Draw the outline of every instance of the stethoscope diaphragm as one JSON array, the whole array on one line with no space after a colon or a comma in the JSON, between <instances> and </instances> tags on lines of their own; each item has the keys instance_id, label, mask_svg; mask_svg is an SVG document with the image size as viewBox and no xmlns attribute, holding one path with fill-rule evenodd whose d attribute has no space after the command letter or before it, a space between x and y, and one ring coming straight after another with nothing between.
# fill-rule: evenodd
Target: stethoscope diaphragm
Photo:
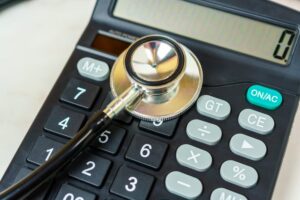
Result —
<instances>
[{"instance_id":1,"label":"stethoscope diaphragm","mask_svg":"<svg viewBox=\"0 0 300 200\"><path fill-rule=\"evenodd\" d=\"M201 64L192 52L184 46L165 36L151 35L142 38L135 42L124 52L119 56L112 68L110 80L110 85L112 93L115 97L119 96L131 87L138 88L143 91L143 97L133 103L133 105L126 107L127 111L138 118L146 120L166 120L171 119L179 115L188 109L196 100L202 88L203 78Z\"/></svg>"}]
</instances>

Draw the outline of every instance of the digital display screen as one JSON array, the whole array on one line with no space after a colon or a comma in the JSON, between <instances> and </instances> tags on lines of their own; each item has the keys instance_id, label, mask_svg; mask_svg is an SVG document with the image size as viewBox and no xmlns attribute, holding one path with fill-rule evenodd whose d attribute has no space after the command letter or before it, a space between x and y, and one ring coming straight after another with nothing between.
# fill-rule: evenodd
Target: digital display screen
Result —
<instances>
[{"instance_id":1,"label":"digital display screen","mask_svg":"<svg viewBox=\"0 0 300 200\"><path fill-rule=\"evenodd\" d=\"M279 26L226 12L192 3L186 1L174 0L118 0L115 6L113 13L115 17L124 19L133 22L191 38L197 40L221 47L252 56L280 64L286 65L291 57L296 38L296 31Z\"/></svg>"}]
</instances>

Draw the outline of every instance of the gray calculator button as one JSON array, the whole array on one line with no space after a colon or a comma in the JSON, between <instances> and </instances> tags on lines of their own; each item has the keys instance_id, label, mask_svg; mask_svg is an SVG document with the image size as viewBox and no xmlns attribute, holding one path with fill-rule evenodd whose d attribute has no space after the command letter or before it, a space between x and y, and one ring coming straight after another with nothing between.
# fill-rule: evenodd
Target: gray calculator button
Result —
<instances>
[{"instance_id":1,"label":"gray calculator button","mask_svg":"<svg viewBox=\"0 0 300 200\"><path fill-rule=\"evenodd\" d=\"M227 102L221 99L208 95L203 95L198 99L197 104L197 111L202 115L218 120L222 120L226 119L229 115L231 110L230 104Z\"/></svg>"},{"instance_id":2,"label":"gray calculator button","mask_svg":"<svg viewBox=\"0 0 300 200\"><path fill-rule=\"evenodd\" d=\"M272 117L266 114L250 109L244 109L240 114L238 120L239 123L242 128L255 132L260 134L265 135L269 133L273 130L274 126L274 121Z\"/></svg>"},{"instance_id":3,"label":"gray calculator button","mask_svg":"<svg viewBox=\"0 0 300 200\"><path fill-rule=\"evenodd\" d=\"M242 195L229 190L224 188L218 188L214 190L211 195L210 200L247 200L247 198L246 197Z\"/></svg>"},{"instance_id":4,"label":"gray calculator button","mask_svg":"<svg viewBox=\"0 0 300 200\"><path fill-rule=\"evenodd\" d=\"M87 78L98 81L103 81L107 79L109 75L109 66L105 62L94 59L92 58L87 57L80 59L77 64L77 69L80 75Z\"/></svg>"},{"instance_id":5,"label":"gray calculator button","mask_svg":"<svg viewBox=\"0 0 300 200\"><path fill-rule=\"evenodd\" d=\"M210 145L214 145L221 139L222 133L221 129L216 125L201 120L195 119L191 121L188 124L186 129L188 137L192 139L193 140L204 143Z\"/></svg>"},{"instance_id":6,"label":"gray calculator button","mask_svg":"<svg viewBox=\"0 0 300 200\"><path fill-rule=\"evenodd\" d=\"M176 158L179 164L181 164L181 165L192 169L201 172L206 170L210 167L212 163L212 159L211 155L207 152L205 151L188 144L182 144L177 150L176 154Z\"/></svg>"},{"instance_id":7,"label":"gray calculator button","mask_svg":"<svg viewBox=\"0 0 300 200\"><path fill-rule=\"evenodd\" d=\"M165 182L166 187L169 192L179 196L186 199L195 199L201 195L203 188L202 183L198 179L193 177L177 171L173 171L167 175Z\"/></svg>"},{"instance_id":8,"label":"gray calculator button","mask_svg":"<svg viewBox=\"0 0 300 200\"><path fill-rule=\"evenodd\" d=\"M257 183L258 179L258 175L256 170L254 168L232 160L231 160L224 162L221 167L220 173L222 178L226 181L241 187L245 188L249 188L253 186Z\"/></svg>"},{"instance_id":9,"label":"gray calculator button","mask_svg":"<svg viewBox=\"0 0 300 200\"><path fill-rule=\"evenodd\" d=\"M267 151L266 145L261 141L257 139L253 138L243 134L235 134L231 139L230 144L230 148L232 152L240 156L256 161L262 159L265 155Z\"/></svg>"}]
</instances>

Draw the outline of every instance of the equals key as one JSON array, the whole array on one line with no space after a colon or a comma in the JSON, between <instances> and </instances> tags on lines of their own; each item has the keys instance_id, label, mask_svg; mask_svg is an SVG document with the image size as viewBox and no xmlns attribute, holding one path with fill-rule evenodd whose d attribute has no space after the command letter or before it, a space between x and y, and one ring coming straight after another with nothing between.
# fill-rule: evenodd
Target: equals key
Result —
<instances>
[{"instance_id":1,"label":"equals key","mask_svg":"<svg viewBox=\"0 0 300 200\"><path fill-rule=\"evenodd\" d=\"M222 136L222 132L220 128L217 125L203 121L198 119L193 119L195 120L190 121L187 126L186 131L189 138L196 141L207 144L208 145L214 145L219 142Z\"/></svg>"}]
</instances>

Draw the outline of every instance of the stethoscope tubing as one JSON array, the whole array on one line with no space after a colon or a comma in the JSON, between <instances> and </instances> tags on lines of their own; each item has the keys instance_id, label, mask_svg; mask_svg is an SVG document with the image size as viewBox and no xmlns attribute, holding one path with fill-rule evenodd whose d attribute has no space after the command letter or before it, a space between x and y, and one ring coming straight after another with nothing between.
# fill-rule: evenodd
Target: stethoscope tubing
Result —
<instances>
[{"instance_id":1,"label":"stethoscope tubing","mask_svg":"<svg viewBox=\"0 0 300 200\"><path fill-rule=\"evenodd\" d=\"M31 173L27 176L16 183L10 186L6 189L0 193L0 200L10 200L23 199L25 198L45 183L54 177L61 169L65 167L78 157L80 153L94 141L103 132L111 122L114 117L126 107L129 106L133 102L142 98L143 96L143 91L138 87L132 86L123 93L108 104L102 111L98 111L93 114L86 123L75 136L64 145L56 154L43 164L38 167Z\"/></svg>"},{"instance_id":2,"label":"stethoscope tubing","mask_svg":"<svg viewBox=\"0 0 300 200\"><path fill-rule=\"evenodd\" d=\"M38 167L30 174L16 183L6 189L0 193L0 200L9 200L24 199L44 183L48 181L52 178L63 168L77 158L80 153L90 144L95 140L97 136L105 130L110 123L111 119L106 113L102 111L98 111L92 115L83 128L70 140L52 157L46 162Z\"/></svg>"}]
</instances>

